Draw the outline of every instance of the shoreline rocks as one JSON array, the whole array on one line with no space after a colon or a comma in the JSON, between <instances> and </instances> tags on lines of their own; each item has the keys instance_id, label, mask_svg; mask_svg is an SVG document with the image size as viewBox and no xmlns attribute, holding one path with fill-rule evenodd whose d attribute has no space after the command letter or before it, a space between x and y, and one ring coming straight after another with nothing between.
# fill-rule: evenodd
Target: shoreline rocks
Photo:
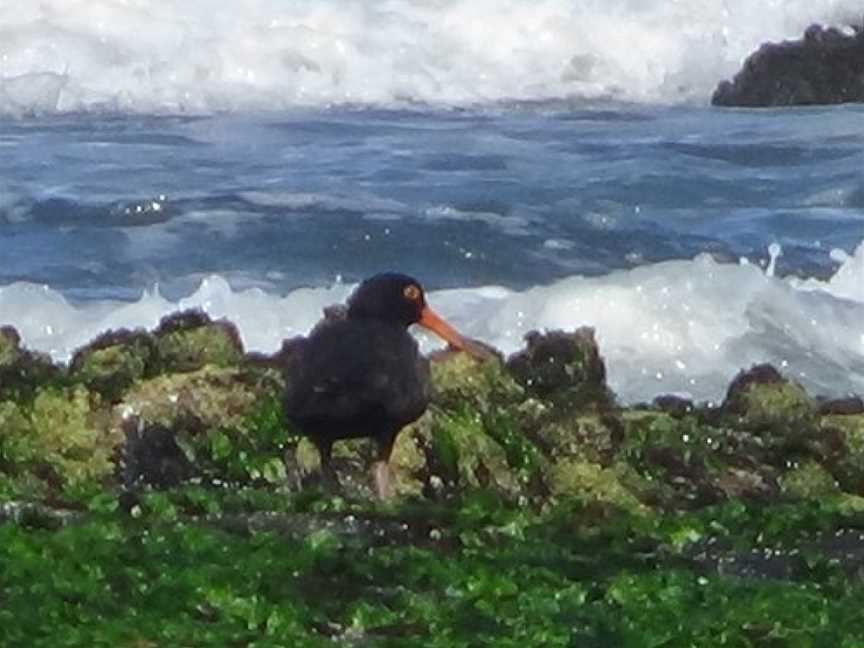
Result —
<instances>
[{"instance_id":1,"label":"shoreline rocks","mask_svg":"<svg viewBox=\"0 0 864 648\"><path fill-rule=\"evenodd\" d=\"M529 334L524 348L506 359L478 362L462 353L442 351L432 355L433 391L430 411L401 434L393 455L397 495L441 501L479 488L508 500L542 504L568 500L604 509L649 516L653 511L688 510L734 498L764 501L836 492L864 495L864 419L859 397L820 402L768 364L754 366L732 379L723 406L711 407L661 395L651 404L621 407L606 383L606 368L590 328ZM109 331L78 351L67 368L24 350L13 328L0 331L0 498L29 499L73 507L100 491L134 499L137 492L170 488L189 482L222 488L262 488L293 492L318 485L315 452L282 418L280 396L284 383L281 360L291 349L290 341L274 355L245 354L233 324L189 312L166 318L155 331ZM369 444L361 440L336 444L334 462L344 495L364 499L372 497L368 468L371 457Z\"/></svg>"},{"instance_id":2,"label":"shoreline rocks","mask_svg":"<svg viewBox=\"0 0 864 648\"><path fill-rule=\"evenodd\" d=\"M747 58L733 80L720 82L712 96L711 103L716 106L764 107L835 104L864 101L864 27L854 27L851 34L833 28L814 24L807 28L801 39L776 43L765 43Z\"/></svg>"}]
</instances>

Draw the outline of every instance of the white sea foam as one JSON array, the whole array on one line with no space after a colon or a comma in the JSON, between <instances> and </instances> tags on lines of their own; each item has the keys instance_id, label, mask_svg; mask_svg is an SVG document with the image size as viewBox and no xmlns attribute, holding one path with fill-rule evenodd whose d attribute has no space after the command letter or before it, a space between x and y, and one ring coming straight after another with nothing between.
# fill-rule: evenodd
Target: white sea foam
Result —
<instances>
[{"instance_id":1,"label":"white sea foam","mask_svg":"<svg viewBox=\"0 0 864 648\"><path fill-rule=\"evenodd\" d=\"M721 400L726 385L739 369L761 362L771 362L818 394L841 395L851 392L864 393L864 241L852 255L833 254L842 264L828 281L779 279L752 263L722 264L704 255L689 261L672 261L592 278L576 276L521 292L493 286L434 291L428 301L459 328L510 353L521 347L524 334L533 329L572 329L584 325L594 326L612 386L625 402L649 399L660 393L684 393L698 399ZM237 323L247 349L274 352L285 338L308 332L326 305L343 301L353 287L339 282L329 287L297 289L282 297L258 289L233 290L224 278L213 276L205 279L194 293L176 303L165 299L152 289L134 303L90 303L76 308L48 287L19 283L0 288L2 323L16 325L28 347L45 351L60 360L67 360L75 348L107 329L155 326L161 317L180 308L200 308L215 318L227 318ZM423 347L428 350L439 343L420 334Z\"/></svg>"},{"instance_id":2,"label":"white sea foam","mask_svg":"<svg viewBox=\"0 0 864 648\"><path fill-rule=\"evenodd\" d=\"M130 0L42 0L16 3L0 13L0 112L18 114L60 111L202 112L283 108L300 104L426 102L446 104L557 97L614 97L631 101L704 101L718 81L734 73L745 56L763 41L798 37L810 22L844 25L860 19L860 4L852 0L696 0L687 3L662 0L364 0L248 0L241 2Z\"/></svg>"}]
</instances>

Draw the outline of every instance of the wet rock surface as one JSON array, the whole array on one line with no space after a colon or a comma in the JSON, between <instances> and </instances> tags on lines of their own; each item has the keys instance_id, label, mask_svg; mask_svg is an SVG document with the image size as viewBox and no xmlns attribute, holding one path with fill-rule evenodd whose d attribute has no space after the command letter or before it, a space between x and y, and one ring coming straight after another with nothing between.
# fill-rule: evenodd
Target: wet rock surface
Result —
<instances>
[{"instance_id":1,"label":"wet rock surface","mask_svg":"<svg viewBox=\"0 0 864 648\"><path fill-rule=\"evenodd\" d=\"M47 617L73 645L280 645L317 644L508 645L516 628L525 628L519 646L545 638L553 645L658 645L710 645L722 633L731 645L762 645L780 632L807 639L802 645L840 645L860 617L864 514L864 414L856 397L820 402L771 365L757 365L734 376L722 407L712 407L667 394L646 405L619 407L605 381L605 368L591 330L529 334L526 348L510 358L478 362L462 352L444 351L431 356L433 394L428 412L399 435L392 457L396 499L377 501L369 469L375 450L365 439L336 443L333 461L339 483L322 479L314 446L284 423L280 401L292 340L273 356L245 355L230 324L187 312L164 321L157 330L108 333L81 349L66 368L25 350L13 329L0 329L0 561L9 566L0 585L0 623L15 645L36 645L32 630ZM39 591L38 617L32 618L34 592Z\"/></svg>"},{"instance_id":2,"label":"wet rock surface","mask_svg":"<svg viewBox=\"0 0 864 648\"><path fill-rule=\"evenodd\" d=\"M333 575L350 568L338 556L352 556L351 565L373 559L377 550L414 552L430 562L423 580L447 557L458 557L479 583L516 565L537 563L556 577L605 589L598 597L620 607L639 579L662 571L664 578L709 578L721 584L771 582L806 583L808 578L857 578L864 547L858 528L864 528L864 415L858 397L820 402L771 365L756 365L733 377L722 406L712 407L667 394L643 406L619 407L605 381L605 367L592 331L531 333L524 349L508 359L480 362L461 352L443 351L431 356L433 391L429 411L399 435L392 457L396 500L382 504L375 498L370 469L375 450L365 439L336 443L333 460L339 483L321 479L315 447L285 424L281 412L284 360L293 342L272 356L245 355L229 324L190 313L163 321L158 330L108 333L80 350L68 367L56 366L22 348L14 330L0 330L0 372L11 366L0 394L0 520L29 532L100 529L111 539L118 532L163 538L170 528L191 536L179 555L208 548L207 534L221 534L215 544L250 543L237 560L265 545L328 556L315 579L300 577L304 592L329 592L348 586ZM392 569L376 567L375 578L359 588L367 595L400 598L404 583L385 585ZM349 636L353 620L323 626L320 619L303 626L317 636ZM477 566L477 557L502 553L495 567ZM492 585L481 597L497 597L495 586L516 592L523 585ZM447 584L454 593L487 586ZM620 573L643 574L629 585L620 580ZM388 631L365 629L363 637L383 637ZM652 581L650 598L665 586ZM517 582L527 571L508 575Z\"/></svg>"},{"instance_id":3,"label":"wet rock surface","mask_svg":"<svg viewBox=\"0 0 864 648\"><path fill-rule=\"evenodd\" d=\"M428 413L400 434L392 457L397 495L441 501L481 488L509 501L548 502L575 500L633 512L692 510L736 498L766 501L785 496L808 498L843 491L864 495L864 427L857 397L821 404L770 365L756 365L735 375L721 408L708 408L675 396L660 396L649 406L618 408L605 381L605 367L591 329L528 334L525 349L507 359L478 362L462 352L444 351L432 355L433 396ZM280 398L285 354L291 354L291 340L274 356L247 356L231 323L213 321L199 312L186 312L165 319L155 331L108 332L77 352L68 368L51 365L22 348L14 329L0 331L0 368L35 364L43 369L9 374L0 403L1 474L11 493L73 499L79 490L172 488L194 479L299 491L314 487L361 499L371 497L372 446L363 440L336 443L333 460L340 484L321 483L315 449L282 421Z\"/></svg>"},{"instance_id":4,"label":"wet rock surface","mask_svg":"<svg viewBox=\"0 0 864 648\"><path fill-rule=\"evenodd\" d=\"M526 348L510 357L507 362L507 368L527 392L538 397L551 400L573 407L581 407L586 405L609 406L613 397L606 384L605 364L601 359L592 328L583 327L572 333L554 331L544 334L533 332L526 335Z\"/></svg>"},{"instance_id":5,"label":"wet rock surface","mask_svg":"<svg viewBox=\"0 0 864 648\"><path fill-rule=\"evenodd\" d=\"M859 25L850 33L819 25L810 25L801 39L779 43L766 43L748 57L732 81L724 81L719 84L712 97L712 104L722 106L760 107L864 102L864 33Z\"/></svg>"}]
</instances>

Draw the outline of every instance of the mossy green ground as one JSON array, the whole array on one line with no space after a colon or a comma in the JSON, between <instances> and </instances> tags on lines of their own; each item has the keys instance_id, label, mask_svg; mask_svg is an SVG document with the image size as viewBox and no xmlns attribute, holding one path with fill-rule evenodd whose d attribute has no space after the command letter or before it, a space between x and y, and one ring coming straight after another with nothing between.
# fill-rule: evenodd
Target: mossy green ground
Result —
<instances>
[{"instance_id":1,"label":"mossy green ground","mask_svg":"<svg viewBox=\"0 0 864 648\"><path fill-rule=\"evenodd\" d=\"M233 327L191 312L168 319L154 332L118 332L102 336L64 368L22 349L16 332L0 328L0 646L466 646L816 646L864 647L864 414L823 414L803 388L764 365L737 376L722 407L619 407L605 383L605 370L590 331L531 336L527 349L505 362L476 363L464 354L441 354L432 365L433 393L428 413L401 432L392 456L397 497L386 505L371 497L370 444L363 440L337 443L333 457L342 492L317 490L315 449L282 421L279 358L245 357Z\"/></svg>"},{"instance_id":2,"label":"mossy green ground","mask_svg":"<svg viewBox=\"0 0 864 648\"><path fill-rule=\"evenodd\" d=\"M864 646L864 616L860 611L864 583L817 548L841 530L864 528L864 514L839 502L761 507L732 502L698 512L654 519L563 505L542 513L504 504L492 493L476 492L445 505L419 502L383 507L308 494L287 498L251 491L218 497L200 488L146 495L131 515L115 510L108 500L96 502L86 521L48 530L40 520L0 525L0 583L3 646L320 646L335 645L398 646ZM790 558L785 577L722 575L700 555L707 545L730 556L770 552ZM226 530L212 513L241 516L262 505L280 507L267 530ZM368 521L364 531L324 528L299 534L280 528L278 521L311 514L313 520ZM210 523L199 517L209 508Z\"/></svg>"}]
</instances>

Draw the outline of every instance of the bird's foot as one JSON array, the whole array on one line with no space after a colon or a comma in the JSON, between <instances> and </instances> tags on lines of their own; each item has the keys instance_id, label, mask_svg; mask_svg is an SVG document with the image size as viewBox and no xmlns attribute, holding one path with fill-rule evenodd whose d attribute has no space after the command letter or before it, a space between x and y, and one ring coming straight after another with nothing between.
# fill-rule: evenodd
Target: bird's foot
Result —
<instances>
[{"instance_id":1,"label":"bird's foot","mask_svg":"<svg viewBox=\"0 0 864 648\"><path fill-rule=\"evenodd\" d=\"M330 468L321 467L321 469L308 474L304 481L303 485L307 487L320 488L324 493L332 495L343 495L343 488L335 472Z\"/></svg>"}]
</instances>

